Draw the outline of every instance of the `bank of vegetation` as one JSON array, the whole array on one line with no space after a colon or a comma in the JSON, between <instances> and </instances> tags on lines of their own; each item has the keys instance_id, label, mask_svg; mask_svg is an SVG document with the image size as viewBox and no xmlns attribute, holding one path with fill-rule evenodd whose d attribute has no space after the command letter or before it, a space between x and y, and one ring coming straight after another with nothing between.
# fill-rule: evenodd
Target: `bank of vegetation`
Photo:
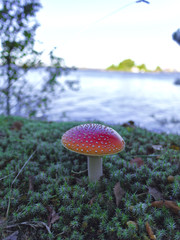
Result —
<instances>
[{"instance_id":1,"label":"bank of vegetation","mask_svg":"<svg viewBox=\"0 0 180 240\"><path fill-rule=\"evenodd\" d=\"M134 61L130 59L125 59L127 60L124 60L117 65L112 65L107 68L107 70L116 71L134 72L161 72L162 70L159 66L155 67L157 68L153 70L148 69L145 64L136 65Z\"/></svg>"}]
</instances>

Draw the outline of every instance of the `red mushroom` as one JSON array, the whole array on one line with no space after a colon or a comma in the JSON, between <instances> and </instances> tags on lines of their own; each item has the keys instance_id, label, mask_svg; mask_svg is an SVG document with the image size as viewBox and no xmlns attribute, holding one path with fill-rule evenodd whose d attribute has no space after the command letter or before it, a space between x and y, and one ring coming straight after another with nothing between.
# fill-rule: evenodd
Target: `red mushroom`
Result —
<instances>
[{"instance_id":1,"label":"red mushroom","mask_svg":"<svg viewBox=\"0 0 180 240\"><path fill-rule=\"evenodd\" d=\"M125 143L121 136L113 129L109 127L99 124L84 124L72 128L63 134L61 141L64 147L72 151L88 156L88 175L91 182L95 182L103 175L102 164L102 156L107 155L111 155L119 152L123 150L125 146Z\"/></svg>"}]
</instances>

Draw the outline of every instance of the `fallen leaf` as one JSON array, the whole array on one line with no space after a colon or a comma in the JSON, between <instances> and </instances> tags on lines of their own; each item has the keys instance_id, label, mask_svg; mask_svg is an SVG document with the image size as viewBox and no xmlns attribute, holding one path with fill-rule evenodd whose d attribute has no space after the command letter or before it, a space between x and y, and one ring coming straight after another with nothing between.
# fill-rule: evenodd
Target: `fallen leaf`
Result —
<instances>
[{"instance_id":1,"label":"fallen leaf","mask_svg":"<svg viewBox=\"0 0 180 240\"><path fill-rule=\"evenodd\" d=\"M84 229L88 227L88 222L87 221L83 221L82 224L82 228Z\"/></svg>"},{"instance_id":2,"label":"fallen leaf","mask_svg":"<svg viewBox=\"0 0 180 240\"><path fill-rule=\"evenodd\" d=\"M49 212L48 219L48 226L50 230L52 224L58 220L59 220L60 217L59 216L51 206L48 206L47 208Z\"/></svg>"},{"instance_id":3,"label":"fallen leaf","mask_svg":"<svg viewBox=\"0 0 180 240\"><path fill-rule=\"evenodd\" d=\"M148 191L151 196L153 196L155 200L162 200L163 198L163 197L162 193L157 190L157 189L152 187L148 187Z\"/></svg>"},{"instance_id":4,"label":"fallen leaf","mask_svg":"<svg viewBox=\"0 0 180 240\"><path fill-rule=\"evenodd\" d=\"M122 126L125 127L129 127L129 124L127 123L123 123Z\"/></svg>"},{"instance_id":5,"label":"fallen leaf","mask_svg":"<svg viewBox=\"0 0 180 240\"><path fill-rule=\"evenodd\" d=\"M96 198L96 196L95 196L90 200L89 204L90 203L91 206L94 202Z\"/></svg>"},{"instance_id":6,"label":"fallen leaf","mask_svg":"<svg viewBox=\"0 0 180 240\"><path fill-rule=\"evenodd\" d=\"M136 230L138 229L138 226L136 222L134 221L129 221L126 223L128 227L131 225L135 226Z\"/></svg>"},{"instance_id":7,"label":"fallen leaf","mask_svg":"<svg viewBox=\"0 0 180 240\"><path fill-rule=\"evenodd\" d=\"M20 232L16 231L7 237L2 240L17 240L18 238L18 233Z\"/></svg>"},{"instance_id":8,"label":"fallen leaf","mask_svg":"<svg viewBox=\"0 0 180 240\"><path fill-rule=\"evenodd\" d=\"M135 125L135 122L133 120L129 120L128 123L131 125Z\"/></svg>"},{"instance_id":9,"label":"fallen leaf","mask_svg":"<svg viewBox=\"0 0 180 240\"><path fill-rule=\"evenodd\" d=\"M136 164L139 169L143 164L144 166L144 160L143 162L142 158L135 158L131 160L130 163L131 165Z\"/></svg>"},{"instance_id":10,"label":"fallen leaf","mask_svg":"<svg viewBox=\"0 0 180 240\"><path fill-rule=\"evenodd\" d=\"M175 178L173 177L175 176L171 176L171 175L167 177L168 183L173 183Z\"/></svg>"},{"instance_id":11,"label":"fallen leaf","mask_svg":"<svg viewBox=\"0 0 180 240\"><path fill-rule=\"evenodd\" d=\"M156 151L155 150L152 146L147 146L147 150L146 148L147 152L147 154L152 154Z\"/></svg>"},{"instance_id":12,"label":"fallen leaf","mask_svg":"<svg viewBox=\"0 0 180 240\"><path fill-rule=\"evenodd\" d=\"M180 208L177 204L176 202L167 200L163 200L165 201L155 201L151 203L152 208L153 207L157 207L160 208L164 206L168 208L173 212L176 214L179 214Z\"/></svg>"},{"instance_id":13,"label":"fallen leaf","mask_svg":"<svg viewBox=\"0 0 180 240\"><path fill-rule=\"evenodd\" d=\"M127 126L134 126L135 124L136 123L132 120L129 120L129 121L122 124L122 126L126 127Z\"/></svg>"},{"instance_id":14,"label":"fallen leaf","mask_svg":"<svg viewBox=\"0 0 180 240\"><path fill-rule=\"evenodd\" d=\"M152 147L154 150L158 150L159 151L163 150L163 149L162 145L152 145Z\"/></svg>"},{"instance_id":15,"label":"fallen leaf","mask_svg":"<svg viewBox=\"0 0 180 240\"><path fill-rule=\"evenodd\" d=\"M145 224L147 233L148 233L150 239L152 240L156 240L156 236L155 236L149 223L147 221Z\"/></svg>"},{"instance_id":16,"label":"fallen leaf","mask_svg":"<svg viewBox=\"0 0 180 240\"><path fill-rule=\"evenodd\" d=\"M134 121L130 120L130 121L123 123L122 126L127 128L128 132L130 130L130 129L135 128L135 124ZM129 130L128 130L128 129L129 129Z\"/></svg>"},{"instance_id":17,"label":"fallen leaf","mask_svg":"<svg viewBox=\"0 0 180 240\"><path fill-rule=\"evenodd\" d=\"M13 123L10 129L13 130L20 131L23 125L22 122L17 121Z\"/></svg>"},{"instance_id":18,"label":"fallen leaf","mask_svg":"<svg viewBox=\"0 0 180 240\"><path fill-rule=\"evenodd\" d=\"M170 148L171 149L179 151L180 150L180 146L175 145L171 145Z\"/></svg>"},{"instance_id":19,"label":"fallen leaf","mask_svg":"<svg viewBox=\"0 0 180 240\"><path fill-rule=\"evenodd\" d=\"M120 183L121 182L117 182L114 187L113 189L116 201L116 203L117 207L118 207L124 194L125 194L125 191L121 188Z\"/></svg>"},{"instance_id":20,"label":"fallen leaf","mask_svg":"<svg viewBox=\"0 0 180 240\"><path fill-rule=\"evenodd\" d=\"M143 234L142 237L143 240L149 240L149 236L148 238L146 234Z\"/></svg>"}]
</instances>

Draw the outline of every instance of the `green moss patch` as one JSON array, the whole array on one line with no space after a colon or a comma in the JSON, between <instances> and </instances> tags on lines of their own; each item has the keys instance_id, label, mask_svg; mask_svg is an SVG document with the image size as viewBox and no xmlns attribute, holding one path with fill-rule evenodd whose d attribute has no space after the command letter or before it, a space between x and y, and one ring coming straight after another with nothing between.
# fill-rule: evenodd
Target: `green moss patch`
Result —
<instances>
[{"instance_id":1,"label":"green moss patch","mask_svg":"<svg viewBox=\"0 0 180 240\"><path fill-rule=\"evenodd\" d=\"M126 143L125 151L112 156L103 157L103 177L96 183L90 183L87 176L87 157L69 151L61 145L61 137L65 131L81 123L77 122L59 123L34 121L21 118L0 116L0 240L14 234L14 239L30 240L53 239L94 240L101 239L139 240L152 239L167 240L172 239L176 240L180 239L180 220L179 216L180 198L180 136L176 135L158 134L150 132L128 124L123 126L117 125L109 126L116 130L122 136ZM148 231L151 227L152 234Z\"/></svg>"}]
</instances>

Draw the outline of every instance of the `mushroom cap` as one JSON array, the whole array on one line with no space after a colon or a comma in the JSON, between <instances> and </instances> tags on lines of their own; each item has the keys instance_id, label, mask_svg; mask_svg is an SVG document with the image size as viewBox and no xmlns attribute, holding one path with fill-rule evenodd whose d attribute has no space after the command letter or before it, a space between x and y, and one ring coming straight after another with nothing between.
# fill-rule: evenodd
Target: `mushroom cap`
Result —
<instances>
[{"instance_id":1,"label":"mushroom cap","mask_svg":"<svg viewBox=\"0 0 180 240\"><path fill-rule=\"evenodd\" d=\"M122 137L113 129L109 127L99 124L84 124L72 128L63 134L61 141L64 147L74 152L85 155L97 156L110 155L117 153L123 150L125 146L125 143Z\"/></svg>"}]
</instances>

